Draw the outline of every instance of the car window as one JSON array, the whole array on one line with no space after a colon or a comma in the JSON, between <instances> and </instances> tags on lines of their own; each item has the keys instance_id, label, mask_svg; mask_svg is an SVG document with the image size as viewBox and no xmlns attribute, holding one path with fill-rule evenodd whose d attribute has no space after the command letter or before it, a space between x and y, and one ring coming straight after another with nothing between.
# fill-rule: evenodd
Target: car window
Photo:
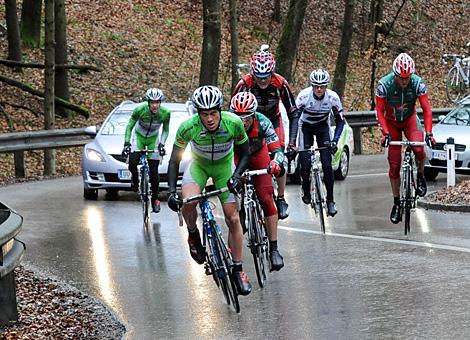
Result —
<instances>
[{"instance_id":1,"label":"car window","mask_svg":"<svg viewBox=\"0 0 470 340\"><path fill-rule=\"evenodd\" d=\"M102 135L124 135L129 119L131 115L132 111L115 111L105 123L100 133Z\"/></svg>"},{"instance_id":2,"label":"car window","mask_svg":"<svg viewBox=\"0 0 470 340\"><path fill-rule=\"evenodd\" d=\"M444 124L453 125L470 126L470 107L461 107L452 112L443 119L442 123Z\"/></svg>"}]
</instances>

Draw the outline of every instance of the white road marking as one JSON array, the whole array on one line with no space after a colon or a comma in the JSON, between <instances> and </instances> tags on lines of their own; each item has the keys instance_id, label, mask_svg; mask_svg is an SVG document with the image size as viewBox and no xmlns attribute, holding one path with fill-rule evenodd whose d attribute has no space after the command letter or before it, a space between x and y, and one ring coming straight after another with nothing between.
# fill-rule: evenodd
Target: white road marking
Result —
<instances>
[{"instance_id":1,"label":"white road marking","mask_svg":"<svg viewBox=\"0 0 470 340\"><path fill-rule=\"evenodd\" d=\"M389 173L383 172L385 173L380 173L364 174L348 175L348 178L358 178L362 177L379 176L384 176L388 174Z\"/></svg>"},{"instance_id":2,"label":"white road marking","mask_svg":"<svg viewBox=\"0 0 470 340\"><path fill-rule=\"evenodd\" d=\"M345 234L326 232L325 235L330 236L347 238L354 239L358 239L390 243L410 245L420 247L435 249L448 250L460 252L470 253L470 248L449 245L437 244L425 242L406 240L393 239L378 237L365 236ZM309 230L305 229L295 228L283 226L278 226L279 230L280 229L297 232L321 235L324 234L320 231Z\"/></svg>"}]
</instances>

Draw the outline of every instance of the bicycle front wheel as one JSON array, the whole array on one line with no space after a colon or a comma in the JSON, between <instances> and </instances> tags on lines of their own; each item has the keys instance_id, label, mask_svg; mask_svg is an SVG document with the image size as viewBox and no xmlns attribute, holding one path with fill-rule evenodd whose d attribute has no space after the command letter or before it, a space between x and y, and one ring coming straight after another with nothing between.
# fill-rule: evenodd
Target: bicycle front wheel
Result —
<instances>
[{"instance_id":1,"label":"bicycle front wheel","mask_svg":"<svg viewBox=\"0 0 470 340\"><path fill-rule=\"evenodd\" d=\"M464 81L460 73L458 68L455 66L449 70L446 80L445 85L446 94L449 101L456 103L463 95L465 92L465 86Z\"/></svg>"},{"instance_id":2,"label":"bicycle front wheel","mask_svg":"<svg viewBox=\"0 0 470 340\"><path fill-rule=\"evenodd\" d=\"M151 200L149 192L149 181L147 173L145 171L141 171L140 176L141 180L140 187L140 196L142 208L143 221L144 227L148 227L149 226L150 216L150 204L151 204L150 200Z\"/></svg>"},{"instance_id":3,"label":"bicycle front wheel","mask_svg":"<svg viewBox=\"0 0 470 340\"><path fill-rule=\"evenodd\" d=\"M323 195L322 186L323 185L319 173L315 173L315 186L316 196L314 204L315 204L319 219L322 233L325 234L325 216L323 207L324 199Z\"/></svg>"},{"instance_id":4,"label":"bicycle front wheel","mask_svg":"<svg viewBox=\"0 0 470 340\"><path fill-rule=\"evenodd\" d=\"M406 236L410 231L410 225L411 209L412 205L411 203L413 199L412 194L413 196L412 189L412 173L411 169L407 168L406 168L403 175L404 177L404 208L403 206L404 213L404 217L405 221L404 226L404 232Z\"/></svg>"},{"instance_id":5,"label":"bicycle front wheel","mask_svg":"<svg viewBox=\"0 0 470 340\"><path fill-rule=\"evenodd\" d=\"M258 282L261 288L264 287L265 282L267 278L266 269L267 260L266 262L267 255L267 238L264 231L264 222L261 215L258 211L257 207L253 204L249 205L247 213L248 221L248 228L250 248L253 258L256 273Z\"/></svg>"},{"instance_id":6,"label":"bicycle front wheel","mask_svg":"<svg viewBox=\"0 0 470 340\"><path fill-rule=\"evenodd\" d=\"M220 282L225 299L228 305L232 304L234 309L238 314L240 311L240 307L238 297L238 293L232 272L232 259L223 239L220 234L216 232L215 222L211 223L210 227L215 238L215 242L217 246L222 262L222 266L219 270L219 282ZM224 272L220 272L221 270Z\"/></svg>"}]
</instances>

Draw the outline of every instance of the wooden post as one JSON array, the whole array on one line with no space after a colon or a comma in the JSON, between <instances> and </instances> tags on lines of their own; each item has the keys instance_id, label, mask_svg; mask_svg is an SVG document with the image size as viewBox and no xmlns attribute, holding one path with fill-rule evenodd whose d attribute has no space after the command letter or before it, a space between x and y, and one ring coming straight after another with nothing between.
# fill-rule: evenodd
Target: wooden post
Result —
<instances>
[{"instance_id":1,"label":"wooden post","mask_svg":"<svg viewBox=\"0 0 470 340\"><path fill-rule=\"evenodd\" d=\"M0 279L0 326L10 326L18 321L18 315L16 295L15 279L15 275L14 271L12 271Z\"/></svg>"},{"instance_id":2,"label":"wooden post","mask_svg":"<svg viewBox=\"0 0 470 340\"><path fill-rule=\"evenodd\" d=\"M352 127L353 131L354 147L354 154L358 155L361 154L362 154L362 131L361 127Z\"/></svg>"},{"instance_id":3,"label":"wooden post","mask_svg":"<svg viewBox=\"0 0 470 340\"><path fill-rule=\"evenodd\" d=\"M16 177L25 177L25 166L24 155L24 151L15 151L14 154L15 174Z\"/></svg>"}]
</instances>

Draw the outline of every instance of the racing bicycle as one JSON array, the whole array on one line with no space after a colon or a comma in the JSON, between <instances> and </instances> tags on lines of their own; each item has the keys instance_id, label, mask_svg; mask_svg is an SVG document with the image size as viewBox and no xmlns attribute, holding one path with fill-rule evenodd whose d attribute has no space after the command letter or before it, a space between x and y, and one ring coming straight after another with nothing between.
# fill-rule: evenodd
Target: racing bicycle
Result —
<instances>
[{"instance_id":1,"label":"racing bicycle","mask_svg":"<svg viewBox=\"0 0 470 340\"><path fill-rule=\"evenodd\" d=\"M245 171L242 176L245 180L243 201L245 218L244 221L247 232L247 243L253 257L257 278L260 287L264 287L267 276L266 269L268 265L269 261L268 237L267 236L263 211L257 197L252 177L258 175L264 175L268 173L266 169L259 170Z\"/></svg>"},{"instance_id":2,"label":"racing bicycle","mask_svg":"<svg viewBox=\"0 0 470 340\"><path fill-rule=\"evenodd\" d=\"M391 141L388 145L397 145L406 147L401 167L400 201L401 216L404 216L404 234L407 235L410 231L410 222L411 210L416 207L417 194L416 193L416 184L414 176L414 158L412 150L412 146L423 146L427 144L425 142L405 141Z\"/></svg>"},{"instance_id":3,"label":"racing bicycle","mask_svg":"<svg viewBox=\"0 0 470 340\"><path fill-rule=\"evenodd\" d=\"M238 297L238 293L232 271L233 263L232 257L227 245L223 237L221 228L216 221L213 213L214 205L207 199L228 191L227 187L213 191L213 187L209 186L200 194L183 199L180 203L185 204L199 200L199 205L203 227L203 235L202 242L203 246L206 250L206 256L204 266L206 275L212 275L216 284L222 291L227 304L233 306L234 310L239 314L240 308ZM183 223L180 209L178 213L179 217L180 227Z\"/></svg>"},{"instance_id":4,"label":"racing bicycle","mask_svg":"<svg viewBox=\"0 0 470 340\"><path fill-rule=\"evenodd\" d=\"M452 60L454 64L449 70L445 82L445 87L447 98L452 102L456 103L468 93L470 88L470 58L469 56L454 54L443 54L441 60L446 65L448 60Z\"/></svg>"},{"instance_id":5,"label":"racing bicycle","mask_svg":"<svg viewBox=\"0 0 470 340\"><path fill-rule=\"evenodd\" d=\"M150 216L152 204L151 200L152 194L150 187L150 172L149 165L147 157L148 155L148 150L146 146L144 149L139 151L139 160L140 168L138 172L138 178L139 188L138 190L142 208L143 221L144 227L148 227L150 222Z\"/></svg>"},{"instance_id":6,"label":"racing bicycle","mask_svg":"<svg viewBox=\"0 0 470 340\"><path fill-rule=\"evenodd\" d=\"M309 176L310 180L310 194L311 200L310 204L314 211L320 222L321 230L324 235L325 231L325 226L326 204L326 197L325 186L323 182L320 169L319 159L320 157L319 152L321 149L330 148L328 147L324 147L316 148L312 145L309 150L302 150L298 152L308 152L310 156L310 163L311 163Z\"/></svg>"}]
</instances>

